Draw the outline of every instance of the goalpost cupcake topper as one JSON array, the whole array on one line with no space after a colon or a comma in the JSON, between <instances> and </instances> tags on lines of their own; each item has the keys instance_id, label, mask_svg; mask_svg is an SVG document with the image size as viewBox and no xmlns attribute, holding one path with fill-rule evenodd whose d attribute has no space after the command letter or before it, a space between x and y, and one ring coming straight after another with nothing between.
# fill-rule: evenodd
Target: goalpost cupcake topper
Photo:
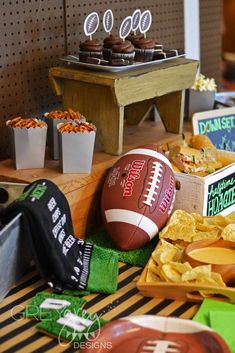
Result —
<instances>
[{"instance_id":1,"label":"goalpost cupcake topper","mask_svg":"<svg viewBox=\"0 0 235 353\"><path fill-rule=\"evenodd\" d=\"M92 39L92 35L97 31L99 24L99 16L97 12L91 12L86 18L84 22L84 31L85 35L90 37L90 41Z\"/></svg>"},{"instance_id":2,"label":"goalpost cupcake topper","mask_svg":"<svg viewBox=\"0 0 235 353\"><path fill-rule=\"evenodd\" d=\"M103 25L105 32L109 33L110 36L111 34L111 33L113 26L114 22L114 18L113 13L111 9L107 9L109 10L106 10L103 16Z\"/></svg>"},{"instance_id":3,"label":"goalpost cupcake topper","mask_svg":"<svg viewBox=\"0 0 235 353\"><path fill-rule=\"evenodd\" d=\"M132 26L132 16L127 16L122 22L120 26L119 33L120 38L124 41L125 41L125 39L129 34L131 32Z\"/></svg>"},{"instance_id":4,"label":"goalpost cupcake topper","mask_svg":"<svg viewBox=\"0 0 235 353\"><path fill-rule=\"evenodd\" d=\"M138 30L141 16L141 13L140 9L137 9L133 12L132 17L132 30L134 34L135 36L137 31Z\"/></svg>"},{"instance_id":5,"label":"goalpost cupcake topper","mask_svg":"<svg viewBox=\"0 0 235 353\"><path fill-rule=\"evenodd\" d=\"M152 16L150 11L149 10L145 10L142 14L140 18L139 25L139 29L142 34L144 34L144 38L146 38L146 33L149 29L151 25L152 21Z\"/></svg>"}]
</instances>

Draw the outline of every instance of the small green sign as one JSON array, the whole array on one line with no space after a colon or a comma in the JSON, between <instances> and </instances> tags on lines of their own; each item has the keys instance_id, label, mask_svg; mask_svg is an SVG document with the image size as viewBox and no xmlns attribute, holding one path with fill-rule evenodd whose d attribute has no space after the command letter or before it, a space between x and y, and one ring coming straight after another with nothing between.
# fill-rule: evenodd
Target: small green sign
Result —
<instances>
[{"instance_id":1,"label":"small green sign","mask_svg":"<svg viewBox=\"0 0 235 353\"><path fill-rule=\"evenodd\" d=\"M206 134L211 140L216 147L216 148L235 152L235 108L233 107L231 108L222 109L218 109L211 111L207 111L195 114L193 117L193 128L194 134L202 134L200 135Z\"/></svg>"},{"instance_id":2,"label":"small green sign","mask_svg":"<svg viewBox=\"0 0 235 353\"><path fill-rule=\"evenodd\" d=\"M226 176L221 179L214 182L208 186L208 190L207 211L207 216L213 216L219 213L233 205L235 205L235 172L231 174Z\"/></svg>"}]
</instances>

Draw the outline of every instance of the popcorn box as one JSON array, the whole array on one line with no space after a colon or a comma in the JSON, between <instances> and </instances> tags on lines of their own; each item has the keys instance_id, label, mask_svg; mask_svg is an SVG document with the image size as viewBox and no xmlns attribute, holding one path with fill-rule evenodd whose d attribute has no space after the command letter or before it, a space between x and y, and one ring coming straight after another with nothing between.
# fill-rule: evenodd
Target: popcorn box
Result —
<instances>
[{"instance_id":1,"label":"popcorn box","mask_svg":"<svg viewBox=\"0 0 235 353\"><path fill-rule=\"evenodd\" d=\"M52 159L57 160L59 159L59 142L58 138L57 125L61 123L67 122L69 120L63 119L56 119L50 118L45 116L45 120L48 126L48 128L47 141L50 154Z\"/></svg>"},{"instance_id":2,"label":"popcorn box","mask_svg":"<svg viewBox=\"0 0 235 353\"><path fill-rule=\"evenodd\" d=\"M59 140L60 161L60 165L63 173L89 173L91 172L93 156L94 146L96 133L95 131L85 132L64 132L62 133L58 130ZM58 124L57 128L59 129L62 124Z\"/></svg>"},{"instance_id":3,"label":"popcorn box","mask_svg":"<svg viewBox=\"0 0 235 353\"><path fill-rule=\"evenodd\" d=\"M19 214L8 224L0 230L0 257L1 261L0 272L0 301L4 298L11 288L19 279L30 266L30 261L32 257L29 249L29 245L25 236L21 231L21 214Z\"/></svg>"},{"instance_id":4,"label":"popcorn box","mask_svg":"<svg viewBox=\"0 0 235 353\"><path fill-rule=\"evenodd\" d=\"M212 216L220 213L226 215L235 210L235 162L205 177L200 177L182 173L175 173L175 177L180 183L180 190L177 191L174 209L182 209L188 212L195 212L205 216Z\"/></svg>"},{"instance_id":5,"label":"popcorn box","mask_svg":"<svg viewBox=\"0 0 235 353\"><path fill-rule=\"evenodd\" d=\"M45 161L46 135L47 137L47 126L42 127L38 128L13 128L8 126L10 137L11 153L11 157L14 163L16 169L22 169L43 168ZM7 126L9 122L8 120Z\"/></svg>"},{"instance_id":6,"label":"popcorn box","mask_svg":"<svg viewBox=\"0 0 235 353\"><path fill-rule=\"evenodd\" d=\"M215 91L198 91L193 89L189 89L188 95L188 107L186 107L186 111L188 108L188 112L186 114L190 119L194 113L203 111L212 110L214 106L215 98Z\"/></svg>"}]
</instances>

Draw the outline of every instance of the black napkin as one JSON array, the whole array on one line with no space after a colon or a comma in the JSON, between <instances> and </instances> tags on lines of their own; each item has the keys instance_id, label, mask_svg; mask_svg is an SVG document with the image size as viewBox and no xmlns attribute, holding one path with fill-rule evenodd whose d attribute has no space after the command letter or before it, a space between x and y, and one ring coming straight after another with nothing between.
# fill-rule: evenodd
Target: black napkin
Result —
<instances>
[{"instance_id":1,"label":"black napkin","mask_svg":"<svg viewBox=\"0 0 235 353\"><path fill-rule=\"evenodd\" d=\"M6 223L13 219L17 214L22 213L23 229L27 236L29 244L32 250L35 262L42 277L52 284L53 287L59 291L65 288L70 289L82 290L86 289L89 274L90 262L93 246L74 236L70 210L67 200L64 195L54 183L48 180L42 179L34 182L26 187L22 195L5 209L1 211L0 216L1 221Z\"/></svg>"}]
</instances>

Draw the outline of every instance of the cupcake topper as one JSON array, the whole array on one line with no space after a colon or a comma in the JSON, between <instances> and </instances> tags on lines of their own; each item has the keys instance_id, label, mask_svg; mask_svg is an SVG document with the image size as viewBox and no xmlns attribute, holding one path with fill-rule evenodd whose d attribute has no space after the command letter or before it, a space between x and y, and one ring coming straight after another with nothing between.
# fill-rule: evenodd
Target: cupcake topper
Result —
<instances>
[{"instance_id":1,"label":"cupcake topper","mask_svg":"<svg viewBox=\"0 0 235 353\"><path fill-rule=\"evenodd\" d=\"M99 14L98 16L97 12L91 12L86 18L84 22L84 31L85 35L90 37L91 40L92 38L92 34L94 34L96 32L99 25Z\"/></svg>"},{"instance_id":2,"label":"cupcake topper","mask_svg":"<svg viewBox=\"0 0 235 353\"><path fill-rule=\"evenodd\" d=\"M114 22L114 18L113 13L111 9L107 9L109 10L106 10L103 16L103 25L105 32L109 33L110 36L113 26Z\"/></svg>"},{"instance_id":3,"label":"cupcake topper","mask_svg":"<svg viewBox=\"0 0 235 353\"><path fill-rule=\"evenodd\" d=\"M133 17L129 16L127 17L122 21L119 32L119 35L122 40L125 41L125 39L129 34L131 30L132 26L132 18Z\"/></svg>"},{"instance_id":4,"label":"cupcake topper","mask_svg":"<svg viewBox=\"0 0 235 353\"><path fill-rule=\"evenodd\" d=\"M132 30L136 36L136 32L139 26L140 21L141 13L140 9L137 9L133 12L132 17Z\"/></svg>"},{"instance_id":5,"label":"cupcake topper","mask_svg":"<svg viewBox=\"0 0 235 353\"><path fill-rule=\"evenodd\" d=\"M149 29L151 25L152 21L152 16L150 11L148 10L147 10L143 12L140 18L139 27L141 33L144 34L145 39L146 37L146 33Z\"/></svg>"}]
</instances>

